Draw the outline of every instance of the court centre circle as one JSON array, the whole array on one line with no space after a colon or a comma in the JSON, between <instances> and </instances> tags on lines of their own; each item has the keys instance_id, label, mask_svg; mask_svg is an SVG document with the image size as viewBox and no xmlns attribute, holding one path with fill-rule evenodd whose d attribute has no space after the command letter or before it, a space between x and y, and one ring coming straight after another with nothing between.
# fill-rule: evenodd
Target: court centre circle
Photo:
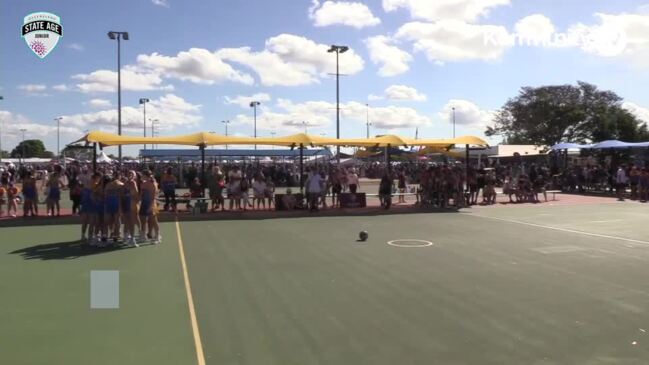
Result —
<instances>
[{"instance_id":1,"label":"court centre circle","mask_svg":"<svg viewBox=\"0 0 649 365\"><path fill-rule=\"evenodd\" d=\"M428 247L433 245L433 242L424 240L414 239L395 239L397 240L392 240L387 242L387 244L393 246L398 247L411 248L415 248Z\"/></svg>"}]
</instances>

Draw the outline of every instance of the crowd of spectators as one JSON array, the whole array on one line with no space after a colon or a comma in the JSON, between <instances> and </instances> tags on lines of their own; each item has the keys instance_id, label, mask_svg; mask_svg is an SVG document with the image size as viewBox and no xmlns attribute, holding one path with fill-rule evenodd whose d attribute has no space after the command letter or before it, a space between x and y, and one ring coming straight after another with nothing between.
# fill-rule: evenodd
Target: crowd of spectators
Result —
<instances>
[{"instance_id":1,"label":"crowd of spectators","mask_svg":"<svg viewBox=\"0 0 649 365\"><path fill-rule=\"evenodd\" d=\"M538 202L548 189L556 189L572 193L586 193L601 192L643 201L649 200L649 169L627 164L608 166L593 163L572 166L562 169L545 163L531 162L500 163L492 161L484 164L471 163L468 169L464 163L394 162L389 166L379 162L359 162L347 166L323 163L307 165L301 181L299 166L293 163L255 164L206 164L204 182L200 164L149 164L99 165L98 174L111 176L117 172L125 174L129 171L150 171L164 197L164 210L177 210L178 189L187 189L184 194L187 208L191 209L191 198L203 198L211 202L211 210L224 210L271 209L274 205L275 187L298 188L302 180L310 209L314 209L340 206L339 195L344 192L356 193L359 188L361 178L380 180L378 191L383 206L390 205L386 197L397 195L399 203L405 203L405 195L415 196L416 204L440 207L454 206L459 207L476 204L494 204L498 193L507 197L509 202ZM68 190L73 214L80 212L82 205L82 183L79 177L92 166L78 163L71 163L64 167L56 165L26 165L18 167L12 164L0 165L0 209L5 206L9 215L16 215L17 200L24 206L24 215L38 215L39 194L45 198L48 215L60 215L59 201L63 190Z\"/></svg>"}]
</instances>

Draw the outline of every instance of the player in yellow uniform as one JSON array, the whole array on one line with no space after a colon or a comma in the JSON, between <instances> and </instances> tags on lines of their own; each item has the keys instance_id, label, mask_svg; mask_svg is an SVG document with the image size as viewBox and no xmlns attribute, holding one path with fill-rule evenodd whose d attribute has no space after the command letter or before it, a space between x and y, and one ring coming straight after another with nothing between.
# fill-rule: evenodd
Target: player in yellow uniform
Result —
<instances>
[{"instance_id":1,"label":"player in yellow uniform","mask_svg":"<svg viewBox=\"0 0 649 365\"><path fill-rule=\"evenodd\" d=\"M135 236L135 226L140 224L138 215L139 207L139 190L136 181L136 172L131 170L128 174L126 181L124 181L122 199L122 214L124 226L125 242L134 247L138 247Z\"/></svg>"}]
</instances>

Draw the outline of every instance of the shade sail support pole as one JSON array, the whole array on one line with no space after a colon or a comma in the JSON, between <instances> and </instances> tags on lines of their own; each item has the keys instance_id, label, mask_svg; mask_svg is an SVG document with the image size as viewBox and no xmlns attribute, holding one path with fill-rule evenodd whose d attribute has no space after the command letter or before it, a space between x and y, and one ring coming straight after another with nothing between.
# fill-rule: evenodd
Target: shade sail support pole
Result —
<instances>
[{"instance_id":1,"label":"shade sail support pole","mask_svg":"<svg viewBox=\"0 0 649 365\"><path fill-rule=\"evenodd\" d=\"M302 144L300 144L300 193L303 194L304 192L304 179L303 160L303 155L304 145Z\"/></svg>"},{"instance_id":2,"label":"shade sail support pole","mask_svg":"<svg viewBox=\"0 0 649 365\"><path fill-rule=\"evenodd\" d=\"M465 146L465 182L466 186L465 191L468 191L468 183L469 165L470 151L469 146L467 143Z\"/></svg>"},{"instance_id":3,"label":"shade sail support pole","mask_svg":"<svg viewBox=\"0 0 649 365\"><path fill-rule=\"evenodd\" d=\"M391 165L390 160L391 162L390 150L391 146L389 143L386 148L385 146L385 156L386 170L387 172L391 172Z\"/></svg>"},{"instance_id":4,"label":"shade sail support pole","mask_svg":"<svg viewBox=\"0 0 649 365\"><path fill-rule=\"evenodd\" d=\"M93 172L96 173L97 171L97 143L93 143Z\"/></svg>"},{"instance_id":5,"label":"shade sail support pole","mask_svg":"<svg viewBox=\"0 0 649 365\"><path fill-rule=\"evenodd\" d=\"M201 155L201 186L202 194L204 197L205 190L204 192L205 186L205 145L201 143L200 147Z\"/></svg>"}]
</instances>

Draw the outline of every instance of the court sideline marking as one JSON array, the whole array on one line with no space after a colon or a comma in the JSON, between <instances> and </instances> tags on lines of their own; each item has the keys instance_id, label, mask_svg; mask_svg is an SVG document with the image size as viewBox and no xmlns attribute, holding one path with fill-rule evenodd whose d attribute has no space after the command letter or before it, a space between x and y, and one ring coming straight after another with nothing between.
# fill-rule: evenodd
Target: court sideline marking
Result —
<instances>
[{"instance_id":1,"label":"court sideline marking","mask_svg":"<svg viewBox=\"0 0 649 365\"><path fill-rule=\"evenodd\" d=\"M570 233L578 234L595 237L611 239L635 243L646 245L649 245L649 241L645 241L622 237L616 236L606 235L564 228L549 226L527 222L510 219L501 218L485 216L484 215L466 214L469 216L479 217L479 218L496 220L506 222L513 223L535 227Z\"/></svg>"},{"instance_id":2,"label":"court sideline marking","mask_svg":"<svg viewBox=\"0 0 649 365\"><path fill-rule=\"evenodd\" d=\"M187 266L185 257L183 241L182 242L180 227L178 220L175 221L178 245L184 281L188 303L194 341L198 365L205 365L205 359L199 330L191 288Z\"/></svg>"}]
</instances>

